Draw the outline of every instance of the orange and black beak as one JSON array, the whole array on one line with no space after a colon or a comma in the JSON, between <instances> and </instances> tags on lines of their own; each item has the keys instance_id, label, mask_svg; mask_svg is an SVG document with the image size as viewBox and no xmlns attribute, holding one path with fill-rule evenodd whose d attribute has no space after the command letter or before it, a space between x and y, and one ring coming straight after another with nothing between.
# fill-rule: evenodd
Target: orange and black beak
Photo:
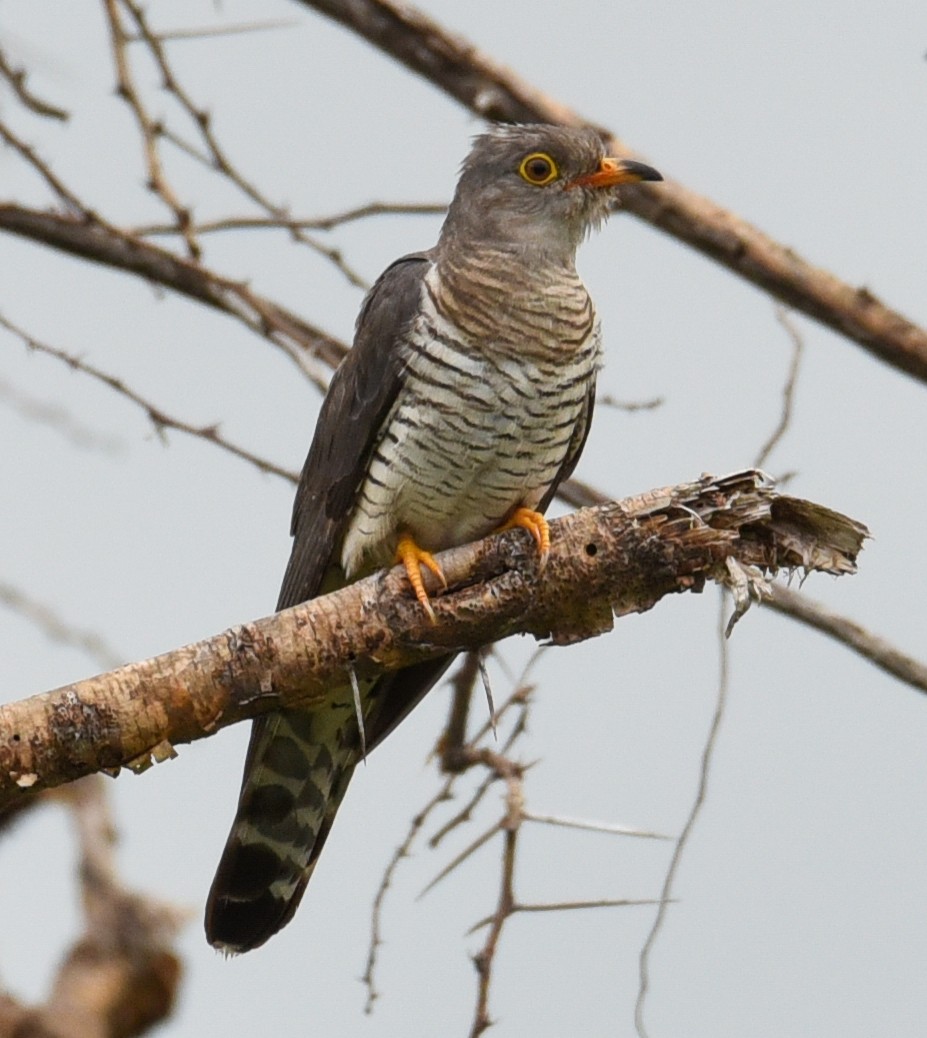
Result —
<instances>
[{"instance_id":1,"label":"orange and black beak","mask_svg":"<svg viewBox=\"0 0 927 1038\"><path fill-rule=\"evenodd\" d=\"M566 186L577 187L607 188L622 184L643 181L662 181L663 177L655 168L634 160L605 157L601 160L598 170L592 173L579 175Z\"/></svg>"}]
</instances>

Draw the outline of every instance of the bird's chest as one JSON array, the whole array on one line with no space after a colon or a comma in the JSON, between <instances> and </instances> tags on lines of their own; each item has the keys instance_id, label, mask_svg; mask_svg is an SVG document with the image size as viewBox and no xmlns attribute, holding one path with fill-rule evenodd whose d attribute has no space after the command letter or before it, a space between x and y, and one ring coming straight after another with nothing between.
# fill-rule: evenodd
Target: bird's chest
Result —
<instances>
[{"instance_id":1,"label":"bird's chest","mask_svg":"<svg viewBox=\"0 0 927 1038\"><path fill-rule=\"evenodd\" d=\"M481 537L498 528L517 506L536 508L556 478L587 405L599 358L599 332L593 318L586 325L563 328L550 319L522 342L510 328L508 337L479 341L427 308L403 346L405 367L402 386L373 450L343 546L342 561L348 573L392 563L399 531L409 531L422 549L437 551Z\"/></svg>"}]
</instances>

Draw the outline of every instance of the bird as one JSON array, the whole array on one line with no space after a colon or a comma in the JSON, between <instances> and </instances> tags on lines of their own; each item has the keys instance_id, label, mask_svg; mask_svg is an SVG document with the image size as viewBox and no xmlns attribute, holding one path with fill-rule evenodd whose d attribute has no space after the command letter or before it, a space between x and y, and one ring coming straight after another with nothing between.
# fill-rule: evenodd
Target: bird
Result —
<instances>
[{"instance_id":1,"label":"bird","mask_svg":"<svg viewBox=\"0 0 927 1038\"><path fill-rule=\"evenodd\" d=\"M309 600L401 561L425 614L435 615L421 575L424 568L444 578L434 554L512 526L527 528L543 561L550 543L544 511L579 459L589 431L602 348L600 321L575 265L577 247L610 214L622 183L663 180L659 172L642 162L609 156L598 131L541 124L495 124L476 137L462 169L435 247L394 260L377 280L361 305L352 346L331 380L298 485L291 521L292 548L277 603L278 610ZM209 943L229 955L259 947L291 920L319 858L356 764L388 736L442 676L453 655L390 672L359 685L335 688L312 709L280 709L254 720L237 810L206 904L205 927Z\"/></svg>"}]
</instances>

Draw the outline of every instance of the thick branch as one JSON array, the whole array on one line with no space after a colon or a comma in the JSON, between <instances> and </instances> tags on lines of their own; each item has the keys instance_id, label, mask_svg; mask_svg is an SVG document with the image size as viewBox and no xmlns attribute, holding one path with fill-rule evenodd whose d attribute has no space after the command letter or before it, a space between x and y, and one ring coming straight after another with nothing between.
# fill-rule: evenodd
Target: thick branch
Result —
<instances>
[{"instance_id":1,"label":"thick branch","mask_svg":"<svg viewBox=\"0 0 927 1038\"><path fill-rule=\"evenodd\" d=\"M330 367L337 365L345 353L346 346L291 312L252 291L246 284L223 277L196 262L178 257L167 250L96 221L6 203L0 205L0 229L97 263L139 276L157 285L168 288L241 320L250 328L280 346L304 368L309 357L317 357Z\"/></svg>"},{"instance_id":2,"label":"thick branch","mask_svg":"<svg viewBox=\"0 0 927 1038\"><path fill-rule=\"evenodd\" d=\"M850 286L826 271L812 265L747 222L671 179L657 186L639 185L624 194L624 208L695 248L772 295L849 338L886 363L927 382L927 332L880 302L867 288ZM462 37L451 35L435 22L409 6L388 0L299 0L349 28L443 90L482 118L517 122L534 121L579 125L589 121L496 63ZM626 145L604 130L613 154L634 157Z\"/></svg>"},{"instance_id":3,"label":"thick branch","mask_svg":"<svg viewBox=\"0 0 927 1038\"><path fill-rule=\"evenodd\" d=\"M761 473L750 471L716 480L711 478L580 511L552 524L553 546L542 574L532 539L518 530L443 553L440 558L451 591L434 599L436 622L432 625L409 593L400 568L266 618L237 626L207 640L0 709L0 807L28 790L55 785L101 769L142 768L173 753L172 745L204 737L219 728L276 707L321 703L333 686L346 685L349 666L362 677L453 651L473 648L522 631L563 644L581 640L611 629L614 616L649 609L667 593L701 589L708 579L729 585L743 602L764 592L761 572L787 567L850 574L867 531L861 524L811 503L777 494Z\"/></svg>"}]
</instances>

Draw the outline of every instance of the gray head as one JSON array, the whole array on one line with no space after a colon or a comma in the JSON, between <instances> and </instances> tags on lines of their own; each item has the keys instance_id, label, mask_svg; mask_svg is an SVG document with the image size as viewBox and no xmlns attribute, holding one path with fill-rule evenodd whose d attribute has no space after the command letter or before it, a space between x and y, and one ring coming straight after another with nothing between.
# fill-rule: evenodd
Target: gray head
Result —
<instances>
[{"instance_id":1,"label":"gray head","mask_svg":"<svg viewBox=\"0 0 927 1038\"><path fill-rule=\"evenodd\" d=\"M499 125L475 139L471 152L464 161L457 188L442 234L442 243L465 240L471 247L482 243L549 253L571 259L584 235L604 220L615 200L617 185L628 182L663 179L656 170L637 162L607 157L601 137L591 128L571 128L549 125Z\"/></svg>"}]
</instances>

